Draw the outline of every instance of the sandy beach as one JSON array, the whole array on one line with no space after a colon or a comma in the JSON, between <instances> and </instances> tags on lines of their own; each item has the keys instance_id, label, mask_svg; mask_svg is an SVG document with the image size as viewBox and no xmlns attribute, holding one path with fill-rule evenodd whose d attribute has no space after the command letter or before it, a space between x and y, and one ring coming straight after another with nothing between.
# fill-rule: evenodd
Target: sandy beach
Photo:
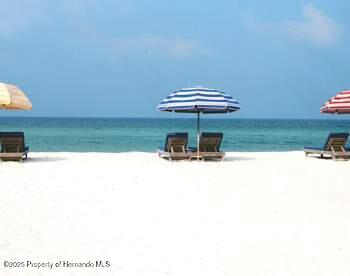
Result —
<instances>
[{"instance_id":1,"label":"sandy beach","mask_svg":"<svg viewBox=\"0 0 350 276\"><path fill-rule=\"evenodd\" d=\"M30 153L30 158L23 163L7 162L0 163L0 223L0 250L1 262L10 262L55 263L62 261L74 263L103 262L105 267L50 267L2 268L1 275L153 275L255 275L350 275L350 219L350 162L305 158L302 152L269 153L228 153L224 162L170 162L162 160L152 153Z\"/></svg>"}]
</instances>

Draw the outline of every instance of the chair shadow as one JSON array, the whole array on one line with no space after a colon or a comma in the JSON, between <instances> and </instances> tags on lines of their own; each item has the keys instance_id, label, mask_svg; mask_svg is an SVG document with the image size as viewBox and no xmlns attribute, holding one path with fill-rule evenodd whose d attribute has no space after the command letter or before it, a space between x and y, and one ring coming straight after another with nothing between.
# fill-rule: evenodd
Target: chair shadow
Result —
<instances>
[{"instance_id":1,"label":"chair shadow","mask_svg":"<svg viewBox=\"0 0 350 276\"><path fill-rule=\"evenodd\" d=\"M346 161L346 162L350 161L350 159L339 159L333 160L332 157L327 157L329 156L324 157L314 156L310 156L307 158L312 158L320 160L324 160L337 161Z\"/></svg>"},{"instance_id":2,"label":"chair shadow","mask_svg":"<svg viewBox=\"0 0 350 276\"><path fill-rule=\"evenodd\" d=\"M226 156L228 157L224 157L223 161L247 161L256 160L256 158L249 157L235 156Z\"/></svg>"},{"instance_id":3,"label":"chair shadow","mask_svg":"<svg viewBox=\"0 0 350 276\"><path fill-rule=\"evenodd\" d=\"M61 157L29 157L23 162L30 163L49 162L58 162L62 161L67 160L67 158Z\"/></svg>"},{"instance_id":4,"label":"chair shadow","mask_svg":"<svg viewBox=\"0 0 350 276\"><path fill-rule=\"evenodd\" d=\"M315 155L311 155L305 156L307 158L320 160L324 160L339 161L350 161L350 159L348 158L340 158L333 160L334 159L330 156L322 156L314 154Z\"/></svg>"}]
</instances>

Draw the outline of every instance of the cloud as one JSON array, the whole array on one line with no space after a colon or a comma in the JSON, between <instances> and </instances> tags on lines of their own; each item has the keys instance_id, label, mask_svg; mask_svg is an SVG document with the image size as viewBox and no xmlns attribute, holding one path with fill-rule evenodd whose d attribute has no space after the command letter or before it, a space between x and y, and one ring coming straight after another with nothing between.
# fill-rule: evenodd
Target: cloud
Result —
<instances>
[{"instance_id":1,"label":"cloud","mask_svg":"<svg viewBox=\"0 0 350 276\"><path fill-rule=\"evenodd\" d=\"M116 57L121 57L140 56L147 57L160 56L174 58L186 58L195 55L207 54L209 51L204 48L197 40L179 35L164 35L144 34L142 35L126 36L114 38L109 41L109 46Z\"/></svg>"},{"instance_id":2,"label":"cloud","mask_svg":"<svg viewBox=\"0 0 350 276\"><path fill-rule=\"evenodd\" d=\"M289 21L282 23L281 28L285 31L287 36L294 40L305 41L321 46L327 46L338 42L342 34L342 29L340 25L335 22L332 18L326 15L320 10L315 7L311 3L303 6L303 21Z\"/></svg>"},{"instance_id":3,"label":"cloud","mask_svg":"<svg viewBox=\"0 0 350 276\"><path fill-rule=\"evenodd\" d=\"M38 24L41 20L40 14L35 7L40 5L40 1L35 0L31 1L21 1L17 0L7 1L1 2L1 9L2 11L1 16L0 33L0 37L7 37L15 35L25 30L30 28L34 25Z\"/></svg>"},{"instance_id":4,"label":"cloud","mask_svg":"<svg viewBox=\"0 0 350 276\"><path fill-rule=\"evenodd\" d=\"M97 57L118 59L125 58L140 59L158 57L177 59L189 58L193 56L204 55L210 53L197 39L179 34L162 34L146 33L141 30L137 33L129 34L128 33L118 34L120 27L114 27L106 26L106 22L105 18L113 19L118 17L132 19L133 14L129 13L135 1L129 0L127 4L121 0L107 0L102 3L97 0L62 0L55 2L36 0L3 0L2 9L9 12L3 12L0 27L0 40L9 40L21 38L24 33L30 34L47 33L49 37L43 38L44 43L51 43L56 40L64 41L61 48L79 48L84 51Z\"/></svg>"},{"instance_id":5,"label":"cloud","mask_svg":"<svg viewBox=\"0 0 350 276\"><path fill-rule=\"evenodd\" d=\"M0 38L5 37L12 37L21 35L23 32L32 31L53 27L81 22L81 24L85 24L85 21L95 21L100 18L104 18L100 15L108 11L110 16L117 16L123 14L127 14L131 5L131 1L113 0L106 0L102 1L94 0L65 0L53 1L31 0L1 0L1 11Z\"/></svg>"},{"instance_id":6,"label":"cloud","mask_svg":"<svg viewBox=\"0 0 350 276\"><path fill-rule=\"evenodd\" d=\"M75 16L82 17L93 14L112 14L115 16L122 15L126 15L131 11L134 4L133 0L124 1L122 0L105 0L101 1L97 0L60 0L60 5L63 11L70 14Z\"/></svg>"},{"instance_id":7,"label":"cloud","mask_svg":"<svg viewBox=\"0 0 350 276\"><path fill-rule=\"evenodd\" d=\"M260 23L254 22L250 26L257 32L264 35L270 35L272 34L287 38L294 41L305 43L320 47L327 47L339 42L343 33L343 28L335 20L313 5L309 3L304 5L302 8L302 18L299 20L287 20L282 22L272 23Z\"/></svg>"}]
</instances>

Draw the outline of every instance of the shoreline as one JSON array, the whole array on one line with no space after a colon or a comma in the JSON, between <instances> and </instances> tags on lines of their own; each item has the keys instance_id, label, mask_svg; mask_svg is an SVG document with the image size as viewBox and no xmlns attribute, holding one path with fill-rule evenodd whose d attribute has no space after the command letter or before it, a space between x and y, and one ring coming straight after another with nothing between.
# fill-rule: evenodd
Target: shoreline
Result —
<instances>
[{"instance_id":1,"label":"shoreline","mask_svg":"<svg viewBox=\"0 0 350 276\"><path fill-rule=\"evenodd\" d=\"M341 168L350 160L341 160L335 161L330 158L321 158L311 155L306 157L304 151L279 151L267 152L263 151L259 152L226 152L222 161L205 161L193 159L191 160L177 160L171 161L159 157L157 152L149 152L134 151L130 152L29 152L27 159L22 162L0 161L0 169L12 166L24 166L34 164L44 164L54 161L64 164L63 160L69 163L79 163L79 169L86 162L93 164L99 164L108 162L127 163L128 167L136 165L163 166L168 163L171 164L184 164L199 163L205 171L206 165L226 168L230 168L233 163L243 163L242 167L251 167L265 165L269 163L273 166L293 169L293 167L303 165L307 167L311 167L317 164L322 167L327 166L331 163L336 163L337 165L330 165Z\"/></svg>"},{"instance_id":2,"label":"shoreline","mask_svg":"<svg viewBox=\"0 0 350 276\"><path fill-rule=\"evenodd\" d=\"M279 151L267 152L263 151L257 152L226 152L223 161L198 161L194 159L190 160L179 160L169 161L159 157L157 152L129 151L131 152L29 152L27 159L22 162L0 161L0 164L3 164L6 168L6 164L10 164L17 163L23 165L27 163L40 162L45 163L45 161L50 161L54 160L59 161L78 161L83 162L87 160L93 161L95 158L95 161L100 163L105 158L116 161L124 160L126 162L155 162L155 164L160 164L164 162L169 163L197 163L195 162L204 163L217 164L230 163L236 161L256 161L262 159L269 159L273 160L277 158L284 158L297 157L306 158L303 151ZM308 157L307 159L317 159L319 158ZM328 159L324 159L326 162Z\"/></svg>"}]
</instances>

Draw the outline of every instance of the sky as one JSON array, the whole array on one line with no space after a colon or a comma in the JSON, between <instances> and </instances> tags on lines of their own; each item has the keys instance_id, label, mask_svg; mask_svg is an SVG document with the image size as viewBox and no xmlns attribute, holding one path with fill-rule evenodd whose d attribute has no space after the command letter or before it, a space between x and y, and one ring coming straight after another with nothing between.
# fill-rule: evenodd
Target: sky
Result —
<instances>
[{"instance_id":1,"label":"sky","mask_svg":"<svg viewBox=\"0 0 350 276\"><path fill-rule=\"evenodd\" d=\"M27 94L34 106L31 112L17 112L1 111L0 116L95 117L159 117L180 116L156 111L156 105L175 89L199 85L224 91L233 96L241 105L241 111L227 115L233 118L326 118L318 112L322 104L339 91L350 88L349 20L350 0L329 1L323 0L311 1L249 0L243 1L227 0L179 0L175 1L153 0L59 0L0 0L2 19L0 27L0 82L16 84Z\"/></svg>"}]
</instances>

